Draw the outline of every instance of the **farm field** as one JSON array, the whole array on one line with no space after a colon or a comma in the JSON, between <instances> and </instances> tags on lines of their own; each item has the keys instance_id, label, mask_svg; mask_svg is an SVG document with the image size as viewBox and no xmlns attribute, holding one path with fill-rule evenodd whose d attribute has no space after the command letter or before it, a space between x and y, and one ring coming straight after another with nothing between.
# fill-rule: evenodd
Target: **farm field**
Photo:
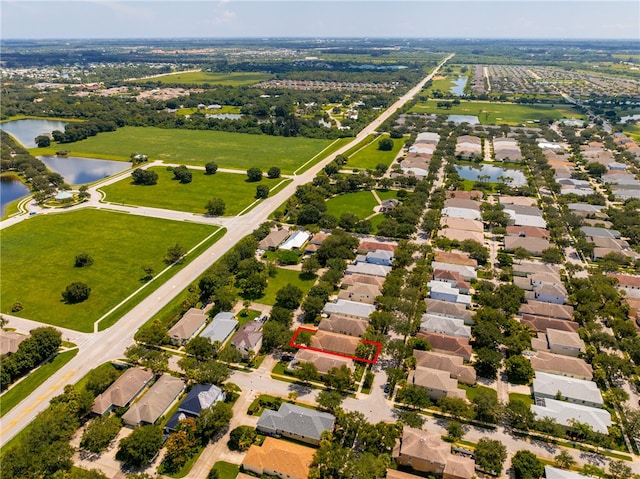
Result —
<instances>
[{"instance_id":1,"label":"farm field","mask_svg":"<svg viewBox=\"0 0 640 479\"><path fill-rule=\"evenodd\" d=\"M403 146L405 142L404 138L393 139L393 149L389 151L383 151L378 149L378 142L383 139L389 138L389 135L381 135L362 149L349 156L347 164L344 168L349 169L355 168L362 169L375 169L378 164L386 164L387 168L391 164L398 153Z\"/></svg>"},{"instance_id":2,"label":"farm field","mask_svg":"<svg viewBox=\"0 0 640 479\"><path fill-rule=\"evenodd\" d=\"M206 213L205 206L208 201L215 197L221 197L225 202L226 207L225 216L234 216L255 202L256 185L266 185L272 190L283 181L281 187L290 180L285 178L269 179L265 177L259 182L248 182L246 174L241 174L217 172L213 175L206 175L203 170L192 170L192 183L182 184L175 180L173 172L161 167L153 167L149 169L158 173L158 183L152 186L142 185L135 185L130 177L102 188L108 202L154 207L202 214Z\"/></svg>"},{"instance_id":3,"label":"farm field","mask_svg":"<svg viewBox=\"0 0 640 479\"><path fill-rule=\"evenodd\" d=\"M260 298L253 301L262 304L271 305L275 304L277 291L284 287L289 283L293 284L302 290L305 295L312 287L316 280L315 274L312 278L304 278L299 271L281 268L277 268L275 277L268 277L268 283L263 296Z\"/></svg>"},{"instance_id":4,"label":"farm field","mask_svg":"<svg viewBox=\"0 0 640 479\"><path fill-rule=\"evenodd\" d=\"M132 81L135 83L140 83L157 82L163 84L175 84L177 83L191 85L196 85L211 84L237 86L254 84L271 79L271 76L267 74L258 72L236 72L220 73L197 71L199 72L187 72L165 75L157 77Z\"/></svg>"},{"instance_id":5,"label":"farm field","mask_svg":"<svg viewBox=\"0 0 640 479\"><path fill-rule=\"evenodd\" d=\"M527 122L545 119L556 120L572 117L582 119L583 117L578 111L568 105L528 105L508 103L469 101L463 101L458 105L453 105L451 109L437 108L436 104L441 100L429 100L419 103L410 110L411 113L435 114L450 115L454 114L478 116L480 123L484 125L506 124L511 125L520 125Z\"/></svg>"},{"instance_id":6,"label":"farm field","mask_svg":"<svg viewBox=\"0 0 640 479\"><path fill-rule=\"evenodd\" d=\"M4 230L0 260L3 266L0 287L3 293L0 302L1 313L10 313L14 303L20 301L23 305L20 316L53 325L83 331L92 331L94 322L144 284L142 265L149 265L158 273L167 266L162 262L168 249L177 243L189 250L219 229L210 226L185 222L177 222L93 209L85 209L67 213L36 216ZM90 297L84 302L71 305L62 302L61 294L67 285L75 281L85 282L91 289ZM95 264L82 268L74 267L75 256L85 252L93 258Z\"/></svg>"},{"instance_id":7,"label":"farm field","mask_svg":"<svg viewBox=\"0 0 640 479\"><path fill-rule=\"evenodd\" d=\"M326 201L327 209L327 213L339 218L344 213L354 213L358 218L363 219L374 214L373 208L378 204L371 191L361 191L359 192L342 194L334 197Z\"/></svg>"},{"instance_id":8,"label":"farm field","mask_svg":"<svg viewBox=\"0 0 640 479\"><path fill-rule=\"evenodd\" d=\"M213 160L222 168L233 168L245 170L251 167L259 167L265 171L272 166L279 166L284 174L291 173L333 143L332 140L283 137L214 131L166 129L154 127L123 127L114 132L102 133L82 141L64 145L70 156L78 156L129 161L132 152L147 154L150 160L160 160L171 163L180 163L203 166ZM62 147L54 142L50 148L40 148L31 150L32 154L42 155L53 154Z\"/></svg>"}]
</instances>

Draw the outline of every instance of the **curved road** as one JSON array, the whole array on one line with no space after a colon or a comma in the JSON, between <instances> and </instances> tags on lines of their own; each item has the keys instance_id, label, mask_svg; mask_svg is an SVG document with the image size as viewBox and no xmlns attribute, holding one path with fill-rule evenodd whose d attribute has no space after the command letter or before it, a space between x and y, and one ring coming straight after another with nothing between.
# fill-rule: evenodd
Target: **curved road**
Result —
<instances>
[{"instance_id":1,"label":"curved road","mask_svg":"<svg viewBox=\"0 0 640 479\"><path fill-rule=\"evenodd\" d=\"M335 156L343 153L372 133L393 114L421 91L424 86L453 55L447 57L428 75L361 131L353 141L326 157L302 174L295 176L291 182L275 195L263 201L247 214L222 221L216 218L215 224L223 224L228 230L226 235L172 278L157 289L125 315L113 326L105 331L78 337L79 353L19 404L0 419L0 446L3 446L21 430L41 411L46 408L51 398L62 393L65 385L76 382L95 366L110 360L121 358L126 348L132 344L135 331L179 293L186 286L197 278L212 264L245 236L249 234L289 197L294 193L297 186L310 182ZM0 225L1 229L27 217L27 215L7 220Z\"/></svg>"}]
</instances>

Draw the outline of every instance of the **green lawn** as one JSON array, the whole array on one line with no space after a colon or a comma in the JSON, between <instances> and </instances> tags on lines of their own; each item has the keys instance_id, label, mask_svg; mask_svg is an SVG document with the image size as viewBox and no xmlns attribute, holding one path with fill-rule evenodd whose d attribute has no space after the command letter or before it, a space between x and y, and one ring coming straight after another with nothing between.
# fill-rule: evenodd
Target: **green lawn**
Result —
<instances>
[{"instance_id":1,"label":"green lawn","mask_svg":"<svg viewBox=\"0 0 640 479\"><path fill-rule=\"evenodd\" d=\"M114 132L101 133L91 138L70 144L60 145L54 142L51 147L29 150L38 155L54 154L63 147L73 156L78 156L129 161L131 152L138 152L148 155L150 160L161 160L172 163L190 164L203 166L210 161L215 161L219 167L234 168L245 170L251 167L259 167L265 171L274 166L279 166L284 174L289 174L331 144L332 140L269 136L201 130L162 129L155 127L123 127Z\"/></svg>"},{"instance_id":2,"label":"green lawn","mask_svg":"<svg viewBox=\"0 0 640 479\"><path fill-rule=\"evenodd\" d=\"M392 151L382 151L378 149L378 142L381 140L390 137L387 135L382 135L361 150L349 157L346 168L371 169L375 169L378 164L384 164L388 166L392 163L394 159L405 142L405 138L394 139L392 140L394 144Z\"/></svg>"},{"instance_id":3,"label":"green lawn","mask_svg":"<svg viewBox=\"0 0 640 479\"><path fill-rule=\"evenodd\" d=\"M201 71L199 72L187 72L165 75L147 79L135 80L134 83L140 83L155 82L171 84L182 84L197 85L210 84L239 86L244 85L252 85L270 79L271 75L259 72L233 72L223 73L205 72Z\"/></svg>"},{"instance_id":4,"label":"green lawn","mask_svg":"<svg viewBox=\"0 0 640 479\"><path fill-rule=\"evenodd\" d=\"M530 395L528 395L517 393L509 393L509 401L518 400L520 400L530 405L534 405L534 400L532 399Z\"/></svg>"},{"instance_id":5,"label":"green lawn","mask_svg":"<svg viewBox=\"0 0 640 479\"><path fill-rule=\"evenodd\" d=\"M352 213L362 219L374 214L373 208L378 204L371 191L362 191L358 192L341 194L326 201L327 209L327 213L339 218L344 213Z\"/></svg>"},{"instance_id":6,"label":"green lawn","mask_svg":"<svg viewBox=\"0 0 640 479\"><path fill-rule=\"evenodd\" d=\"M396 199L398 198L397 194L399 190L385 190L377 189L376 192L379 197L382 201L389 199Z\"/></svg>"},{"instance_id":7,"label":"green lawn","mask_svg":"<svg viewBox=\"0 0 640 479\"><path fill-rule=\"evenodd\" d=\"M179 242L187 251L219 229L215 227L187 222L176 222L93 209L87 209L60 214L38 215L4 230L2 234L2 274L0 285L2 292L0 306L2 313L10 313L12 305L19 300L25 305L20 315L38 321L82 331L91 331L94 322L144 284L142 265L151 265L157 274L165 268L163 259L169 247ZM89 299L79 304L70 305L62 302L61 293L67 285L76 281L86 282L92 290ZM84 268L74 268L75 255L87 252L94 260L94 264ZM170 274L179 268L174 267Z\"/></svg>"},{"instance_id":8,"label":"green lawn","mask_svg":"<svg viewBox=\"0 0 640 479\"><path fill-rule=\"evenodd\" d=\"M220 114L226 113L235 114L240 114L241 112L240 107L227 105L223 105L222 108L212 111L206 110L205 113ZM203 110L198 110L198 108L194 107L192 108L182 108L177 110L176 115L190 115Z\"/></svg>"},{"instance_id":9,"label":"green lawn","mask_svg":"<svg viewBox=\"0 0 640 479\"><path fill-rule=\"evenodd\" d=\"M220 197L224 199L226 206L225 216L238 214L254 202L257 185L267 185L271 190L280 182L289 180L281 178L277 179L269 179L265 177L259 182L247 182L247 176L243 174L225 173L219 172L213 175L207 175L201 170L192 170L192 183L182 184L175 180L173 172L163 167L153 167L159 178L157 184L152 186L136 185L128 178L102 188L106 195L106 201L110 202L153 207L204 214L207 201L214 197Z\"/></svg>"},{"instance_id":10,"label":"green lawn","mask_svg":"<svg viewBox=\"0 0 640 479\"><path fill-rule=\"evenodd\" d=\"M478 101L461 101L460 105L454 106L450 109L437 108L436 104L441 100L428 100L419 103L409 111L413 113L424 113L449 115L456 114L477 116L481 124L486 125L502 124L519 125L531 121L545 119L557 120L572 117L583 119L583 115L569 105L531 105Z\"/></svg>"},{"instance_id":11,"label":"green lawn","mask_svg":"<svg viewBox=\"0 0 640 479\"><path fill-rule=\"evenodd\" d=\"M219 474L219 479L235 479L240 469L238 465L223 461L219 461L214 464L213 469L217 470Z\"/></svg>"},{"instance_id":12,"label":"green lawn","mask_svg":"<svg viewBox=\"0 0 640 479\"><path fill-rule=\"evenodd\" d=\"M39 367L32 373L13 387L0 396L0 401L2 406L0 410L0 418L8 412L30 394L54 373L72 359L78 353L78 349L73 350L65 351L55 356L53 360Z\"/></svg>"},{"instance_id":13,"label":"green lawn","mask_svg":"<svg viewBox=\"0 0 640 479\"><path fill-rule=\"evenodd\" d=\"M495 398L497 398L497 391L491 388L487 387L478 385L474 386L470 386L460 383L459 382L458 386L466 391L467 400L472 401L476 397L477 397L480 392L483 391L488 393Z\"/></svg>"},{"instance_id":14,"label":"green lawn","mask_svg":"<svg viewBox=\"0 0 640 479\"><path fill-rule=\"evenodd\" d=\"M298 287L306 294L311 288L316 280L316 276L310 279L302 278L300 272L277 267L276 277L268 277L268 284L263 297L254 301L258 303L269 305L274 305L277 291L290 283Z\"/></svg>"},{"instance_id":15,"label":"green lawn","mask_svg":"<svg viewBox=\"0 0 640 479\"><path fill-rule=\"evenodd\" d=\"M640 141L640 124L627 124L624 128L624 133L629 136L630 136L636 140L636 141Z\"/></svg>"}]
</instances>

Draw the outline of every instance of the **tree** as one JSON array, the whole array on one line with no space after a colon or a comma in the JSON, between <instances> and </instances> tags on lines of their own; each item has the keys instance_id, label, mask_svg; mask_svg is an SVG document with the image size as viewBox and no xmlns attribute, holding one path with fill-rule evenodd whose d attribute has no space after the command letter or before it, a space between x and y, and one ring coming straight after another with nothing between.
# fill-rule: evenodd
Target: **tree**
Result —
<instances>
[{"instance_id":1,"label":"tree","mask_svg":"<svg viewBox=\"0 0 640 479\"><path fill-rule=\"evenodd\" d=\"M139 185L153 185L157 184L158 178L158 174L154 171L147 170L138 168L133 171L132 174L133 183Z\"/></svg>"},{"instance_id":2,"label":"tree","mask_svg":"<svg viewBox=\"0 0 640 479\"><path fill-rule=\"evenodd\" d=\"M632 475L632 471L631 467L621 460L611 461L609 464L609 472L612 479L629 479Z\"/></svg>"},{"instance_id":3,"label":"tree","mask_svg":"<svg viewBox=\"0 0 640 479\"><path fill-rule=\"evenodd\" d=\"M146 264L141 266L142 269L145 274L144 278L143 279L144 281L148 281L152 279L155 273L155 269L152 265L148 264Z\"/></svg>"},{"instance_id":4,"label":"tree","mask_svg":"<svg viewBox=\"0 0 640 479\"><path fill-rule=\"evenodd\" d=\"M288 284L276 292L276 305L290 310L294 310L298 308L304 294L302 290L298 287L290 283Z\"/></svg>"},{"instance_id":5,"label":"tree","mask_svg":"<svg viewBox=\"0 0 640 479\"><path fill-rule=\"evenodd\" d=\"M319 406L323 409L328 411L332 413L340 406L344 398L338 391L327 390L323 390L318 394L317 398L317 402Z\"/></svg>"},{"instance_id":6,"label":"tree","mask_svg":"<svg viewBox=\"0 0 640 479\"><path fill-rule=\"evenodd\" d=\"M314 363L306 362L302 362L297 365L293 375L303 383L307 384L318 379L319 375L317 368Z\"/></svg>"},{"instance_id":7,"label":"tree","mask_svg":"<svg viewBox=\"0 0 640 479\"><path fill-rule=\"evenodd\" d=\"M442 411L448 413L457 420L464 418L470 419L472 412L468 404L464 399L457 397L443 397L438 400L438 405Z\"/></svg>"},{"instance_id":8,"label":"tree","mask_svg":"<svg viewBox=\"0 0 640 479\"><path fill-rule=\"evenodd\" d=\"M523 356L513 356L506 360L505 364L508 381L514 384L528 384L534 376L534 372L529 359Z\"/></svg>"},{"instance_id":9,"label":"tree","mask_svg":"<svg viewBox=\"0 0 640 479\"><path fill-rule=\"evenodd\" d=\"M87 374L87 380L85 388L95 396L97 396L106 390L118 377L118 373L114 366L109 365L105 365L94 369Z\"/></svg>"},{"instance_id":10,"label":"tree","mask_svg":"<svg viewBox=\"0 0 640 479\"><path fill-rule=\"evenodd\" d=\"M521 450L516 452L512 459L512 465L516 479L538 479L544 474L544 465L530 450Z\"/></svg>"},{"instance_id":11,"label":"tree","mask_svg":"<svg viewBox=\"0 0 640 479\"><path fill-rule=\"evenodd\" d=\"M196 430L195 421L192 417L184 420L178 421L177 430L169 436L165 443L166 453L162 462L162 468L163 472L175 472L179 471L194 453L197 445L195 433Z\"/></svg>"},{"instance_id":12,"label":"tree","mask_svg":"<svg viewBox=\"0 0 640 479\"><path fill-rule=\"evenodd\" d=\"M418 428L420 429L424 425L425 419L422 415L414 411L402 410L398 412L398 421L410 427Z\"/></svg>"},{"instance_id":13,"label":"tree","mask_svg":"<svg viewBox=\"0 0 640 479\"><path fill-rule=\"evenodd\" d=\"M88 299L91 291L91 288L86 284L82 282L74 282L69 284L62 293L62 297L64 301L68 304L74 304L82 302Z\"/></svg>"},{"instance_id":14,"label":"tree","mask_svg":"<svg viewBox=\"0 0 640 479\"><path fill-rule=\"evenodd\" d=\"M116 416L103 416L95 419L89 422L84 431L80 444L81 448L94 453L98 453L103 451L108 447L112 440L116 437L122 426L121 419Z\"/></svg>"},{"instance_id":15,"label":"tree","mask_svg":"<svg viewBox=\"0 0 640 479\"><path fill-rule=\"evenodd\" d=\"M213 439L227 427L233 415L231 404L219 401L208 408L202 410L196 421L196 433L201 439L204 445Z\"/></svg>"},{"instance_id":16,"label":"tree","mask_svg":"<svg viewBox=\"0 0 640 479\"><path fill-rule=\"evenodd\" d=\"M168 249L164 259L164 263L168 265L172 265L181 262L183 257L186 253L186 250L180 244L176 243L176 244L172 246Z\"/></svg>"},{"instance_id":17,"label":"tree","mask_svg":"<svg viewBox=\"0 0 640 479\"><path fill-rule=\"evenodd\" d=\"M476 464L481 470L499 474L502 470L503 465L507 457L507 450L503 443L497 440L492 440L486 437L482 437L477 443L474 456Z\"/></svg>"},{"instance_id":18,"label":"tree","mask_svg":"<svg viewBox=\"0 0 640 479\"><path fill-rule=\"evenodd\" d=\"M499 422L502 416L502 409L496 395L482 388L471 400L473 407L474 405L476 419L482 421L489 423L496 424Z\"/></svg>"},{"instance_id":19,"label":"tree","mask_svg":"<svg viewBox=\"0 0 640 479\"><path fill-rule=\"evenodd\" d=\"M394 144L393 140L389 138L385 138L378 141L378 150L385 151L389 151L393 150Z\"/></svg>"},{"instance_id":20,"label":"tree","mask_svg":"<svg viewBox=\"0 0 640 479\"><path fill-rule=\"evenodd\" d=\"M188 342L185 348L185 352L195 357L199 360L211 359L216 355L216 350L211 342L208 338L201 336L197 336Z\"/></svg>"},{"instance_id":21,"label":"tree","mask_svg":"<svg viewBox=\"0 0 640 479\"><path fill-rule=\"evenodd\" d=\"M258 199L264 199L268 198L270 190L268 186L266 185L259 185L256 187L256 191L255 198Z\"/></svg>"},{"instance_id":22,"label":"tree","mask_svg":"<svg viewBox=\"0 0 640 479\"><path fill-rule=\"evenodd\" d=\"M303 302L301 308L304 313L304 322L314 322L317 317L322 311L326 302L322 298L315 296L307 296Z\"/></svg>"},{"instance_id":23,"label":"tree","mask_svg":"<svg viewBox=\"0 0 640 479\"><path fill-rule=\"evenodd\" d=\"M563 263L564 258L560 249L553 247L545 249L542 253L542 261L546 263L559 264Z\"/></svg>"},{"instance_id":24,"label":"tree","mask_svg":"<svg viewBox=\"0 0 640 479\"><path fill-rule=\"evenodd\" d=\"M206 203L205 208L208 215L213 216L220 216L224 214L226 209L226 205L223 199L218 197L216 197L211 199Z\"/></svg>"},{"instance_id":25,"label":"tree","mask_svg":"<svg viewBox=\"0 0 640 479\"><path fill-rule=\"evenodd\" d=\"M576 462L572 455L568 451L563 449L559 454L554 457L554 460L557 467L565 469L570 469Z\"/></svg>"},{"instance_id":26,"label":"tree","mask_svg":"<svg viewBox=\"0 0 640 479\"><path fill-rule=\"evenodd\" d=\"M346 365L342 365L340 368L334 367L330 369L325 376L325 384L331 388L341 391L345 392L351 389L353 382L353 375L350 369Z\"/></svg>"},{"instance_id":27,"label":"tree","mask_svg":"<svg viewBox=\"0 0 640 479\"><path fill-rule=\"evenodd\" d=\"M250 426L239 426L230 432L230 438L227 444L228 448L233 451L244 451L248 449L255 441L257 437L257 434L254 428Z\"/></svg>"},{"instance_id":28,"label":"tree","mask_svg":"<svg viewBox=\"0 0 640 479\"><path fill-rule=\"evenodd\" d=\"M502 355L496 350L484 347L486 348L481 348L476 351L476 360L473 365L478 375L488 379L494 379L497 377L497 373L500 368L502 361Z\"/></svg>"},{"instance_id":29,"label":"tree","mask_svg":"<svg viewBox=\"0 0 640 479\"><path fill-rule=\"evenodd\" d=\"M509 402L505 410L505 414L507 421L511 427L518 429L527 430L533 426L535 419L535 414L531 411L528 403L519 399L514 399Z\"/></svg>"},{"instance_id":30,"label":"tree","mask_svg":"<svg viewBox=\"0 0 640 479\"><path fill-rule=\"evenodd\" d=\"M213 175L217 172L218 166L215 162L212 161L205 164L205 174L209 175Z\"/></svg>"},{"instance_id":31,"label":"tree","mask_svg":"<svg viewBox=\"0 0 640 479\"><path fill-rule=\"evenodd\" d=\"M84 267L91 266L94 262L93 258L88 254L86 253L81 253L77 255L76 254L74 266L80 268Z\"/></svg>"},{"instance_id":32,"label":"tree","mask_svg":"<svg viewBox=\"0 0 640 479\"><path fill-rule=\"evenodd\" d=\"M247 175L249 183L250 182L257 182L261 180L262 178L263 173L261 169L256 167L252 167L247 170Z\"/></svg>"},{"instance_id":33,"label":"tree","mask_svg":"<svg viewBox=\"0 0 640 479\"><path fill-rule=\"evenodd\" d=\"M316 273L321 266L317 258L313 255L306 258L302 264L302 272L305 276L310 277Z\"/></svg>"},{"instance_id":34,"label":"tree","mask_svg":"<svg viewBox=\"0 0 640 479\"><path fill-rule=\"evenodd\" d=\"M181 165L174 168L173 167L174 179L178 180L182 184L187 184L192 182L192 173L185 165Z\"/></svg>"},{"instance_id":35,"label":"tree","mask_svg":"<svg viewBox=\"0 0 640 479\"><path fill-rule=\"evenodd\" d=\"M274 166L270 168L269 169L267 173L268 178L272 179L279 178L281 174L281 171L279 167L275 166Z\"/></svg>"},{"instance_id":36,"label":"tree","mask_svg":"<svg viewBox=\"0 0 640 479\"><path fill-rule=\"evenodd\" d=\"M447 431L447 439L453 442L457 442L462 438L464 434L464 430L462 426L459 422L455 421L450 421L447 425L446 429Z\"/></svg>"},{"instance_id":37,"label":"tree","mask_svg":"<svg viewBox=\"0 0 640 479\"><path fill-rule=\"evenodd\" d=\"M123 462L128 465L140 467L147 464L158 452L162 446L163 440L162 427L153 425L149 425L136 428L131 435L124 438L120 441L118 450L116 454L116 459Z\"/></svg>"},{"instance_id":38,"label":"tree","mask_svg":"<svg viewBox=\"0 0 640 479\"><path fill-rule=\"evenodd\" d=\"M51 138L47 135L39 135L35 137L35 142L38 148L40 148L49 147L51 143Z\"/></svg>"}]
</instances>

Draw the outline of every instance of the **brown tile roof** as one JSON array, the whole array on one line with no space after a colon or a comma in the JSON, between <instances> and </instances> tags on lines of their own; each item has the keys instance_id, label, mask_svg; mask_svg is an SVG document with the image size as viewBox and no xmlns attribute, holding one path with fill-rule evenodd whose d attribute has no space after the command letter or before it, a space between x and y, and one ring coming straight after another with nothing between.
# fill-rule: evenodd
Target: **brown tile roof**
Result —
<instances>
[{"instance_id":1,"label":"brown tile roof","mask_svg":"<svg viewBox=\"0 0 640 479\"><path fill-rule=\"evenodd\" d=\"M2 355L10 353L15 353L18 349L19 344L30 336L27 335L19 334L13 331L8 331L0 330L0 354Z\"/></svg>"},{"instance_id":2,"label":"brown tile roof","mask_svg":"<svg viewBox=\"0 0 640 479\"><path fill-rule=\"evenodd\" d=\"M387 472L386 479L421 479L422 477L423 476L418 476L397 470L391 469L387 469Z\"/></svg>"},{"instance_id":3,"label":"brown tile roof","mask_svg":"<svg viewBox=\"0 0 640 479\"><path fill-rule=\"evenodd\" d=\"M197 330L205 324L207 317L203 310L195 308L190 308L183 316L168 332L169 337L175 339L182 341L187 340L193 336Z\"/></svg>"},{"instance_id":4,"label":"brown tile roof","mask_svg":"<svg viewBox=\"0 0 640 479\"><path fill-rule=\"evenodd\" d=\"M469 339L465 338L421 331L416 336L426 339L434 351L457 355L469 360L472 354L472 349L469 343Z\"/></svg>"},{"instance_id":5,"label":"brown tile roof","mask_svg":"<svg viewBox=\"0 0 640 479\"><path fill-rule=\"evenodd\" d=\"M466 393L464 390L457 387L458 381L451 377L450 373L447 371L418 366L413 370L409 371L408 382L417 385L425 387L431 390L439 391L444 393L446 397L466 399Z\"/></svg>"},{"instance_id":6,"label":"brown tile roof","mask_svg":"<svg viewBox=\"0 0 640 479\"><path fill-rule=\"evenodd\" d=\"M506 226L506 232L508 236L521 236L537 238L549 238L550 234L548 230L543 228L530 226Z\"/></svg>"},{"instance_id":7,"label":"brown tile roof","mask_svg":"<svg viewBox=\"0 0 640 479\"><path fill-rule=\"evenodd\" d=\"M484 235L480 232L449 228L445 228L438 231L438 236L449 239L449 240L462 242L466 240L470 240L475 241L482 244L484 241Z\"/></svg>"},{"instance_id":8,"label":"brown tile roof","mask_svg":"<svg viewBox=\"0 0 640 479\"><path fill-rule=\"evenodd\" d=\"M470 199L471 200L484 197L481 191L477 190L467 191L457 190L455 191L447 191L446 198Z\"/></svg>"},{"instance_id":9,"label":"brown tile roof","mask_svg":"<svg viewBox=\"0 0 640 479\"><path fill-rule=\"evenodd\" d=\"M470 479L475 476L475 462L473 459L466 457L452 454L448 460L443 473L443 477L447 477L450 479Z\"/></svg>"},{"instance_id":10,"label":"brown tile roof","mask_svg":"<svg viewBox=\"0 0 640 479\"><path fill-rule=\"evenodd\" d=\"M520 314L528 314L559 319L571 320L573 317L573 307L566 305L559 305L550 303L535 301L529 301L528 303L520 305Z\"/></svg>"},{"instance_id":11,"label":"brown tile roof","mask_svg":"<svg viewBox=\"0 0 640 479\"><path fill-rule=\"evenodd\" d=\"M529 326L534 332L545 332L549 329L553 329L573 332L577 332L579 326L576 322L559 319L555 319L528 314L524 314L519 318L521 323L521 324Z\"/></svg>"},{"instance_id":12,"label":"brown tile roof","mask_svg":"<svg viewBox=\"0 0 640 479\"><path fill-rule=\"evenodd\" d=\"M310 346L316 349L350 355L354 355L358 345L361 339L354 337L321 330L318 330L312 337Z\"/></svg>"},{"instance_id":13,"label":"brown tile roof","mask_svg":"<svg viewBox=\"0 0 640 479\"><path fill-rule=\"evenodd\" d=\"M238 349L245 349L247 350L255 348L257 344L261 341L263 335L261 329L263 323L256 321L249 321L242 326L233 337L231 341L231 344Z\"/></svg>"},{"instance_id":14,"label":"brown tile roof","mask_svg":"<svg viewBox=\"0 0 640 479\"><path fill-rule=\"evenodd\" d=\"M608 273L608 276L612 277L617 279L620 287L635 288L640 288L640 276L636 275L632 275L612 273Z\"/></svg>"},{"instance_id":15,"label":"brown tile roof","mask_svg":"<svg viewBox=\"0 0 640 479\"><path fill-rule=\"evenodd\" d=\"M338 333L356 337L360 337L366 330L369 323L367 320L358 318L351 318L333 314L328 318L323 318L317 327L320 330Z\"/></svg>"},{"instance_id":16,"label":"brown tile roof","mask_svg":"<svg viewBox=\"0 0 640 479\"><path fill-rule=\"evenodd\" d=\"M126 371L106 390L101 394L96 397L92 410L93 413L102 415L112 407L123 407L129 404L139 393L154 376L153 372L137 367L132 367Z\"/></svg>"},{"instance_id":17,"label":"brown tile roof","mask_svg":"<svg viewBox=\"0 0 640 479\"><path fill-rule=\"evenodd\" d=\"M320 374L326 374L331 369L335 367L340 368L344 365L348 367L351 371L355 370L352 360L345 358L320 352L302 349L297 352L295 358L298 363L307 362L314 364Z\"/></svg>"},{"instance_id":18,"label":"brown tile roof","mask_svg":"<svg viewBox=\"0 0 640 479\"><path fill-rule=\"evenodd\" d=\"M427 298L425 301L426 303L426 313L439 314L444 316L455 317L464 319L466 323L471 323L475 314L475 312L466 309L465 305L461 304Z\"/></svg>"},{"instance_id":19,"label":"brown tile roof","mask_svg":"<svg viewBox=\"0 0 640 479\"><path fill-rule=\"evenodd\" d=\"M284 228L279 230L271 231L268 236L259 242L259 248L264 250L276 248L279 245L288 237L290 233L288 229Z\"/></svg>"},{"instance_id":20,"label":"brown tile roof","mask_svg":"<svg viewBox=\"0 0 640 479\"><path fill-rule=\"evenodd\" d=\"M463 365L463 357L432 351L426 351L414 350L413 353L417 360L416 365L448 372L454 378L461 382L468 384L474 384L476 381L476 372L473 367Z\"/></svg>"},{"instance_id":21,"label":"brown tile roof","mask_svg":"<svg viewBox=\"0 0 640 479\"><path fill-rule=\"evenodd\" d=\"M478 220L458 218L443 216L440 221L441 228L447 228L464 230L469 231L474 231L482 233L484 230L484 226L482 222Z\"/></svg>"},{"instance_id":22,"label":"brown tile roof","mask_svg":"<svg viewBox=\"0 0 640 479\"><path fill-rule=\"evenodd\" d=\"M534 370L554 374L565 375L581 379L590 380L593 378L593 371L591 366L582 359L574 357L566 356L539 350L536 354L530 357L531 364Z\"/></svg>"},{"instance_id":23,"label":"brown tile roof","mask_svg":"<svg viewBox=\"0 0 640 479\"><path fill-rule=\"evenodd\" d=\"M504 249L507 251L512 251L519 247L523 248L531 254L539 255L545 250L551 247L551 244L545 238L535 237L505 236L504 239Z\"/></svg>"},{"instance_id":24,"label":"brown tile roof","mask_svg":"<svg viewBox=\"0 0 640 479\"><path fill-rule=\"evenodd\" d=\"M357 284L367 284L371 285L382 286L385 280L384 278L376 277L368 275L358 274L354 274L345 276L340 286L349 286Z\"/></svg>"},{"instance_id":25,"label":"brown tile roof","mask_svg":"<svg viewBox=\"0 0 640 479\"><path fill-rule=\"evenodd\" d=\"M331 235L327 233L318 232L320 233L317 233L311 238L310 243L318 245L320 245Z\"/></svg>"},{"instance_id":26,"label":"brown tile roof","mask_svg":"<svg viewBox=\"0 0 640 479\"><path fill-rule=\"evenodd\" d=\"M435 251L435 261L445 263L455 264L467 266L477 267L477 260L469 258L468 253L455 252Z\"/></svg>"},{"instance_id":27,"label":"brown tile roof","mask_svg":"<svg viewBox=\"0 0 640 479\"><path fill-rule=\"evenodd\" d=\"M314 457L316 450L312 448L287 441L266 437L262 446L252 445L245 456L242 465L244 469L260 474L277 475L291 479L307 479L309 474L310 467Z\"/></svg>"},{"instance_id":28,"label":"brown tile roof","mask_svg":"<svg viewBox=\"0 0 640 479\"><path fill-rule=\"evenodd\" d=\"M362 241L358 247L358 252L360 253L375 252L376 250L395 251L397 245L393 243L385 243L369 241Z\"/></svg>"},{"instance_id":29,"label":"brown tile roof","mask_svg":"<svg viewBox=\"0 0 640 479\"><path fill-rule=\"evenodd\" d=\"M466 208L478 211L480 211L480 203L477 201L464 199L452 198L445 200L444 208L445 207Z\"/></svg>"},{"instance_id":30,"label":"brown tile roof","mask_svg":"<svg viewBox=\"0 0 640 479\"><path fill-rule=\"evenodd\" d=\"M159 378L147 392L143 395L141 399L134 403L122 417L125 424L136 426L142 423L153 424L170 406L173 402L184 389L186 384L183 381L168 374L164 374Z\"/></svg>"},{"instance_id":31,"label":"brown tile roof","mask_svg":"<svg viewBox=\"0 0 640 479\"><path fill-rule=\"evenodd\" d=\"M444 466L451 455L450 450L451 446L443 441L439 434L429 432L419 429L408 427L404 427L401 443L400 452L401 455L430 461Z\"/></svg>"}]
</instances>

